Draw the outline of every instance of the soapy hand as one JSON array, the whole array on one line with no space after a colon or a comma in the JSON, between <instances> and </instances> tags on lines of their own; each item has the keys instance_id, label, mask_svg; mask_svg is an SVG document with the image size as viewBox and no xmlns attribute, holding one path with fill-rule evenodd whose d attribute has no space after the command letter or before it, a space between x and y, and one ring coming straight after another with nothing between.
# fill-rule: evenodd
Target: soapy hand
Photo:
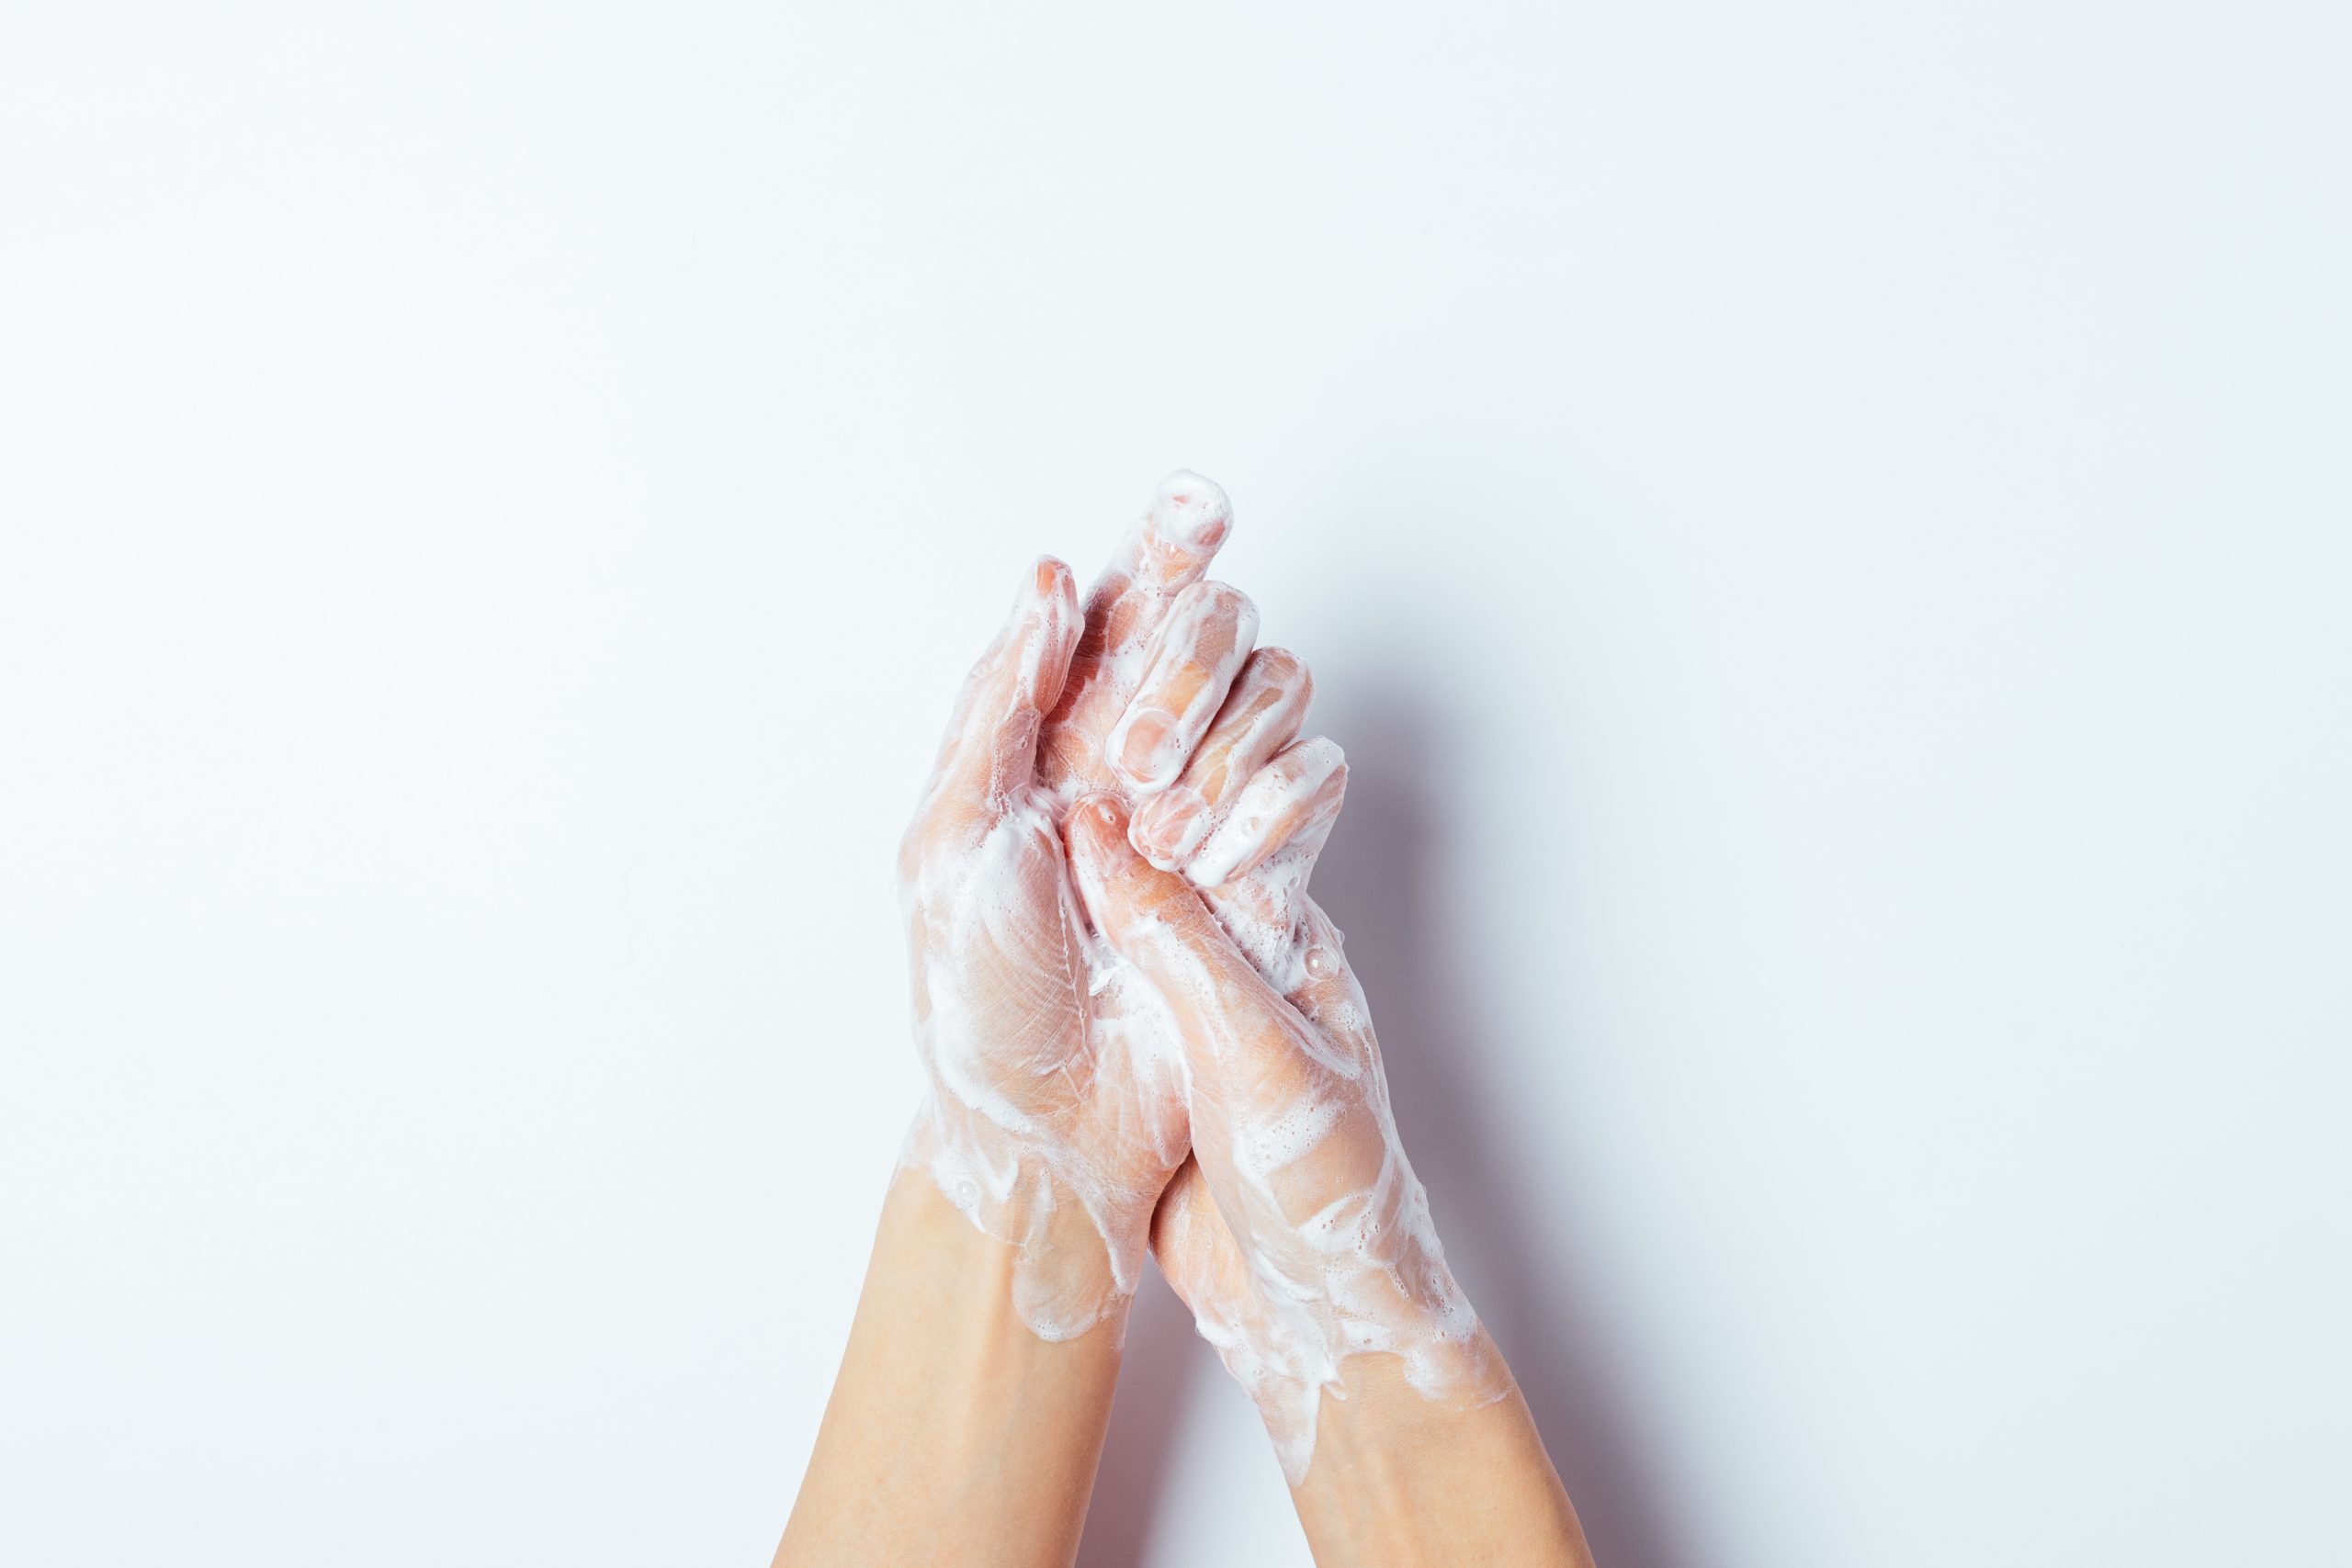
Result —
<instances>
[{"instance_id":1,"label":"soapy hand","mask_svg":"<svg viewBox=\"0 0 2352 1568\"><path fill-rule=\"evenodd\" d=\"M1179 472L1164 483L1080 610L1068 568L1042 559L1024 581L1006 626L968 678L899 863L910 942L918 1049L933 1083L905 1153L980 1230L1017 1248L1014 1302L1025 1323L1047 1339L1072 1338L1114 1313L1133 1295L1157 1200L1189 1143L1183 1059L1166 1005L1136 970L1087 928L1075 900L1055 823L1067 806L1091 790L1139 803L1137 843L1157 863L1216 884L1220 909L1275 973L1297 966L1301 890L1344 790L1344 764L1329 740L1296 741L1312 685L1302 662L1280 649L1252 649L1257 611L1237 590L1200 580L1231 526L1224 493L1200 476Z\"/></svg>"},{"instance_id":2,"label":"soapy hand","mask_svg":"<svg viewBox=\"0 0 2352 1568\"><path fill-rule=\"evenodd\" d=\"M1310 693L1305 666L1280 649L1252 649L1256 610L1234 589L1201 580L1231 524L1223 493L1196 475L1170 477L1081 605L1068 568L1041 559L1024 579L1007 624L968 678L899 858L919 1054L931 1083L888 1197L839 1379L775 1562L786 1568L854 1568L876 1561L1067 1563L1073 1561L1117 1376L1124 1314L1148 1249L1265 1416L1317 1561L1383 1564L1440 1561L1591 1568L1577 1520L1509 1374L1446 1268L1421 1190L1399 1145L1363 997L1306 883L1340 807L1347 773L1336 745L1299 737Z\"/></svg>"},{"instance_id":3,"label":"soapy hand","mask_svg":"<svg viewBox=\"0 0 2352 1568\"><path fill-rule=\"evenodd\" d=\"M1446 1266L1419 1184L1398 1141L1367 1005L1328 916L1294 889L1295 944L1275 965L1254 964L1228 933L1230 911L1215 914L1192 883L1154 867L1136 852L1123 804L1109 795L1090 796L1067 816L1064 832L1084 903L1095 927L1165 998L1175 1015L1187 1068L1193 1158L1182 1167L1159 1204L1152 1247L1162 1269L1228 1367L1257 1401L1293 1484L1306 1475L1324 1391L1340 1391L1346 1359L1374 1352L1397 1356L1406 1380L1425 1397L1466 1408L1503 1398L1512 1391L1508 1372Z\"/></svg>"}]
</instances>

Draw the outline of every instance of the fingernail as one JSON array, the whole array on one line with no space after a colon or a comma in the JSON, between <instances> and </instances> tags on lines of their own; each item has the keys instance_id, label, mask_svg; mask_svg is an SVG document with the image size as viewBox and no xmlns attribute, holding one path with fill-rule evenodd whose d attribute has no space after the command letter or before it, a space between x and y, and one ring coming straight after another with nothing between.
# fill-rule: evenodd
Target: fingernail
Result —
<instances>
[{"instance_id":1,"label":"fingernail","mask_svg":"<svg viewBox=\"0 0 2352 1568\"><path fill-rule=\"evenodd\" d=\"M1174 716L1159 709L1144 709L1131 714L1124 724L1116 762L1119 770L1139 787L1153 788L1167 784L1181 768L1182 759Z\"/></svg>"},{"instance_id":2,"label":"fingernail","mask_svg":"<svg viewBox=\"0 0 2352 1568\"><path fill-rule=\"evenodd\" d=\"M1136 813L1129 829L1130 843L1156 867L1164 871L1174 871L1204 836L1208 826L1206 799L1190 785L1180 784L1148 800Z\"/></svg>"},{"instance_id":3,"label":"fingernail","mask_svg":"<svg viewBox=\"0 0 2352 1568\"><path fill-rule=\"evenodd\" d=\"M1071 635L1079 616L1066 565L1051 556L1040 556L1023 579L1012 605L1010 619L1015 624L1038 615L1060 635Z\"/></svg>"}]
</instances>

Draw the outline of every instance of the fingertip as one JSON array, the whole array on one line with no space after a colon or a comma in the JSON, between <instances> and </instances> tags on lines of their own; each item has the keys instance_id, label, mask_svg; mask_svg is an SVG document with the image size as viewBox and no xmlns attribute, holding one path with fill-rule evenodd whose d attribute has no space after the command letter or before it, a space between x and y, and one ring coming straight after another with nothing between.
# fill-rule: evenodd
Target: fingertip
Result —
<instances>
[{"instance_id":1,"label":"fingertip","mask_svg":"<svg viewBox=\"0 0 2352 1568\"><path fill-rule=\"evenodd\" d=\"M1149 515L1153 530L1167 540L1200 550L1213 550L1221 546L1231 529L1231 511L1228 498L1219 485L1201 475L1181 468L1163 479L1156 491Z\"/></svg>"},{"instance_id":2,"label":"fingertip","mask_svg":"<svg viewBox=\"0 0 2352 1568\"><path fill-rule=\"evenodd\" d=\"M1254 648L1245 663L1243 676L1255 682L1297 693L1296 699L1303 710L1312 696L1314 686L1311 671L1306 660L1292 650L1279 646L1269 645Z\"/></svg>"},{"instance_id":3,"label":"fingertip","mask_svg":"<svg viewBox=\"0 0 2352 1568\"><path fill-rule=\"evenodd\" d=\"M1074 574L1066 563L1051 556L1040 556L1034 562L1024 586L1023 601L1027 604L1043 606L1057 623L1076 624L1080 617L1078 592Z\"/></svg>"},{"instance_id":4,"label":"fingertip","mask_svg":"<svg viewBox=\"0 0 2352 1568\"><path fill-rule=\"evenodd\" d=\"M1206 616L1230 617L1238 631L1236 639L1245 651L1253 644L1261 615L1253 601L1245 592L1223 581L1210 580L1194 585L1207 602L1204 611Z\"/></svg>"}]
</instances>

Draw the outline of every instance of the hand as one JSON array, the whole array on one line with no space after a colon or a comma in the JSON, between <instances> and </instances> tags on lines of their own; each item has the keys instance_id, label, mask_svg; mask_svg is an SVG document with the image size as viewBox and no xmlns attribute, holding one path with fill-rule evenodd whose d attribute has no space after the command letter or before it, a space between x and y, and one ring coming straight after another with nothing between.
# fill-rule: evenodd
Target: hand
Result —
<instances>
[{"instance_id":1,"label":"hand","mask_svg":"<svg viewBox=\"0 0 2352 1568\"><path fill-rule=\"evenodd\" d=\"M1166 481L1079 614L1068 568L1042 560L1024 582L1006 627L969 676L899 863L910 936L918 1046L933 1085L906 1152L978 1228L1020 1250L1013 1297L1023 1320L1048 1339L1073 1337L1125 1305L1137 1281L1153 1205L1188 1145L1181 1055L1161 1006L1127 965L1089 934L1074 903L1053 823L1059 807L1092 789L1149 802L1138 828L1156 860L1215 874L1236 924L1273 965L1294 956L1296 899L1345 785L1339 749L1323 739L1295 743L1312 688L1305 665L1283 649L1250 650L1258 615L1245 595L1201 578L1231 524L1224 494L1199 476L1179 473Z\"/></svg>"},{"instance_id":2,"label":"hand","mask_svg":"<svg viewBox=\"0 0 2352 1568\"><path fill-rule=\"evenodd\" d=\"M1102 795L1080 802L1064 829L1084 904L1096 927L1164 996L1177 1022L1189 1075L1193 1156L1161 1201L1152 1244L1161 1267L1227 1365L1258 1403L1292 1483L1306 1477L1325 1390L1341 1391L1348 1359L1377 1352L1397 1357L1405 1381L1424 1397L1460 1409L1500 1401L1513 1390L1507 1371L1446 1266L1422 1190L1399 1145L1365 998L1342 953L1340 934L1312 900L1300 899L1297 961L1280 993L1233 942L1191 884L1153 867L1136 852L1122 804Z\"/></svg>"}]
</instances>

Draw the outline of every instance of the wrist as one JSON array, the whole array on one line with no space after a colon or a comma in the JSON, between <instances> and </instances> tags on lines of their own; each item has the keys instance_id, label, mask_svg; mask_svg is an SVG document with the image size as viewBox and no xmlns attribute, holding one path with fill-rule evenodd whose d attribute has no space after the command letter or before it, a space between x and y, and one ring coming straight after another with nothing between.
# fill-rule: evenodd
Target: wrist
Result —
<instances>
[{"instance_id":1,"label":"wrist","mask_svg":"<svg viewBox=\"0 0 2352 1568\"><path fill-rule=\"evenodd\" d=\"M1059 1342L1041 1338L1024 1321L1018 1302L1022 1254L975 1228L922 1171L901 1170L891 1184L843 1366L776 1562L794 1568L861 1568L878 1561L981 1565L1067 1562L1074 1552L1108 1419L1125 1325L1125 1300L1089 1329Z\"/></svg>"},{"instance_id":2,"label":"wrist","mask_svg":"<svg viewBox=\"0 0 2352 1568\"><path fill-rule=\"evenodd\" d=\"M1151 1199L1129 1196L1082 1166L1059 1142L1027 1134L932 1095L918 1114L902 1151L900 1168L922 1172L935 1194L978 1234L1002 1245L1001 1258L1010 1274L1003 1298L1033 1334L1049 1342L1069 1341L1105 1323L1122 1325L1138 1282L1148 1238Z\"/></svg>"},{"instance_id":3,"label":"wrist","mask_svg":"<svg viewBox=\"0 0 2352 1568\"><path fill-rule=\"evenodd\" d=\"M1499 1392L1476 1398L1431 1398L1416 1388L1400 1359L1392 1356L1356 1356L1322 1394L1311 1463L1293 1488L1295 1503L1318 1561L1341 1562L1362 1568L1470 1568L1480 1563L1531 1568L1589 1568L1590 1560L1577 1519L1517 1387L1503 1372ZM1476 1350L1499 1369L1501 1360L1481 1331Z\"/></svg>"}]
</instances>

